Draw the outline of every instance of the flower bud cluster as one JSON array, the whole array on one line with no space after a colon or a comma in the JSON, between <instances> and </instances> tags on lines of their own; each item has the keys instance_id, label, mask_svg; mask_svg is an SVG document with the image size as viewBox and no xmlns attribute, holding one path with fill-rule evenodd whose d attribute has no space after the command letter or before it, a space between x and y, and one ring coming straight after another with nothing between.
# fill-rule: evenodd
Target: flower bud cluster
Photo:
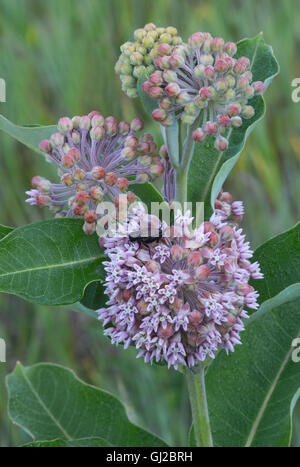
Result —
<instances>
[{"instance_id":1,"label":"flower bud cluster","mask_svg":"<svg viewBox=\"0 0 300 467\"><path fill-rule=\"evenodd\" d=\"M45 155L47 160L57 165L61 183L52 183L44 178L37 176L32 179L32 190L26 192L29 197L26 201L32 205L47 206L60 217L79 217L85 219L84 230L89 235L95 231L97 216L96 210L99 203L104 199L116 202L121 193L128 190L133 183L143 183L162 175L164 168L151 134L145 133L139 137L135 134L143 129L143 122L136 118L129 123L123 121L119 122L113 117L104 118L99 112L93 111L89 115L71 118L65 117L61 118L58 123L58 132L53 134L49 140L43 140L40 144L40 149ZM128 192L127 196L129 204L135 200L133 193Z\"/></svg>"},{"instance_id":2,"label":"flower bud cluster","mask_svg":"<svg viewBox=\"0 0 300 467\"><path fill-rule=\"evenodd\" d=\"M152 22L139 29L134 32L135 42L126 42L121 47L121 54L116 64L115 69L116 73L119 74L122 84L122 89L130 98L134 98L138 96L137 87L137 82L139 77L145 73L150 74L155 70L154 64L154 60L158 55L158 48L161 43L167 44L170 47L181 44L182 40L178 35L176 28L172 27L163 28L156 27Z\"/></svg>"},{"instance_id":3,"label":"flower bud cluster","mask_svg":"<svg viewBox=\"0 0 300 467\"><path fill-rule=\"evenodd\" d=\"M177 369L179 364L192 367L209 358L214 358L219 350L234 351L235 345L240 344L240 332L245 328L242 319L248 317L247 309L257 309L257 293L249 283L250 278L258 279L263 278L258 263L251 263L252 252L236 222L242 218L243 207L241 202L232 202L231 194L221 192L216 202L216 209L210 220L194 230L191 228L192 220L189 214L176 213L173 227L169 227L154 216L149 216L139 205L129 216L127 223L135 227L138 223L160 226L163 236L145 244L135 240L127 233L118 237L106 237L100 240L109 259L104 264L107 275L105 284L108 297L107 307L97 310L105 328L105 334L116 344L122 343L125 348L133 344L138 350L138 357L143 357L146 362L162 362Z\"/></svg>"},{"instance_id":4,"label":"flower bud cluster","mask_svg":"<svg viewBox=\"0 0 300 467\"><path fill-rule=\"evenodd\" d=\"M253 117L255 112L253 107L247 101L265 90L264 82L252 82L251 62L247 57L233 58L237 51L237 45L232 42L226 42L221 38L217 37L213 38L210 33L195 32L189 39L188 43L171 47L167 44L161 43L157 49L158 55L154 60L155 70L143 84L143 91L159 102L159 107L152 112L153 118L163 126L169 126L176 118L189 125L199 122L198 128L194 131L193 138L197 143L203 141L207 135L215 135L215 147L220 151L225 151L228 146L228 134L230 129L240 127L243 123L243 119L249 119Z\"/></svg>"}]
</instances>

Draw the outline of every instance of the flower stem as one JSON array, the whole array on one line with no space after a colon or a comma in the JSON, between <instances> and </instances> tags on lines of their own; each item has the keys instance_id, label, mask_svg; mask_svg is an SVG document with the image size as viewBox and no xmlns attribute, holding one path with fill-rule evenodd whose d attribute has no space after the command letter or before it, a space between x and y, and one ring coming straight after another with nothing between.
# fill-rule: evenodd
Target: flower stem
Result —
<instances>
[{"instance_id":1,"label":"flower stem","mask_svg":"<svg viewBox=\"0 0 300 467\"><path fill-rule=\"evenodd\" d=\"M183 169L178 169L177 168L176 173L176 174L175 197L176 201L180 202L182 206L182 209L184 209L184 202L186 202L187 198L187 170Z\"/></svg>"},{"instance_id":2,"label":"flower stem","mask_svg":"<svg viewBox=\"0 0 300 467\"><path fill-rule=\"evenodd\" d=\"M186 371L190 402L191 406L193 421L194 434L197 447L213 447L213 443L210 425L205 386L205 369L201 366L196 374L189 370Z\"/></svg>"},{"instance_id":3,"label":"flower stem","mask_svg":"<svg viewBox=\"0 0 300 467\"><path fill-rule=\"evenodd\" d=\"M194 432L197 446L206 447L212 447L213 443L210 426L205 384L205 370L203 366L200 366L195 373L188 369L186 371L187 381L193 421ZM175 199L182 204L182 209L184 209L184 204L187 200L187 192L188 172L194 148L194 142L192 138L192 134L196 126L195 124L188 129L188 130L184 148L179 147L179 151L182 156L179 167L175 167L176 176Z\"/></svg>"}]
</instances>

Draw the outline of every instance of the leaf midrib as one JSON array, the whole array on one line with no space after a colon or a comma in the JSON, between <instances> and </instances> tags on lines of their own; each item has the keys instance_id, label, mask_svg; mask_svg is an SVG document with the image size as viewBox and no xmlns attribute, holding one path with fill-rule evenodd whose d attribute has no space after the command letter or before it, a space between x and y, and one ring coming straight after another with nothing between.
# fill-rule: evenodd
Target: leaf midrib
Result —
<instances>
[{"instance_id":1,"label":"leaf midrib","mask_svg":"<svg viewBox=\"0 0 300 467\"><path fill-rule=\"evenodd\" d=\"M104 256L102 255L96 255L98 256L90 257L85 259L74 261L49 265L40 266L32 268L22 269L23 270L14 271L3 274L0 273L0 279L7 276L24 273L36 271L41 270L52 269L56 269L74 265L87 263L92 262L95 260L104 258Z\"/></svg>"},{"instance_id":2,"label":"leaf midrib","mask_svg":"<svg viewBox=\"0 0 300 467\"><path fill-rule=\"evenodd\" d=\"M293 348L291 347L282 363L266 396L261 406L257 416L253 424L246 442L244 447L250 447L256 434L259 425L263 417L264 413L271 398L275 390L280 377L284 370L286 365L288 362L292 352ZM295 337L300 337L300 333Z\"/></svg>"},{"instance_id":3,"label":"leaf midrib","mask_svg":"<svg viewBox=\"0 0 300 467\"><path fill-rule=\"evenodd\" d=\"M73 441L72 437L68 433L62 426L58 420L55 417L49 410L42 400L30 381L21 365L20 367L21 373L26 383L28 384L29 388L33 394L36 398L38 402L42 407L46 413L57 426L62 433L69 441Z\"/></svg>"}]
</instances>

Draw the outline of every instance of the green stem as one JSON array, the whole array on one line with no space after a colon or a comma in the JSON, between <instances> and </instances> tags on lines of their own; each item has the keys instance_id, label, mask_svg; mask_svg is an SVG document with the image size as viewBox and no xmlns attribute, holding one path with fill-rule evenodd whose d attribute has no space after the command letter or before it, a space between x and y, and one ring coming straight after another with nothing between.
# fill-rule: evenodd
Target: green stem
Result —
<instances>
[{"instance_id":1,"label":"green stem","mask_svg":"<svg viewBox=\"0 0 300 467\"><path fill-rule=\"evenodd\" d=\"M184 206L184 203L187 199L187 170L183 169L177 169L176 171L176 175L175 196L175 200L181 203L182 207L183 210Z\"/></svg>"},{"instance_id":2,"label":"green stem","mask_svg":"<svg viewBox=\"0 0 300 467\"><path fill-rule=\"evenodd\" d=\"M212 447L213 445L209 419L205 385L205 372L204 367L200 366L197 370L197 374L188 369L186 372L189 395L193 420L194 432L195 433L196 445L200 447ZM179 154L182 154L182 158L180 161L180 166L174 167L176 172L176 179L175 200L181 203L182 208L187 200L187 190L188 172L193 153L194 143L192 138L192 134L197 124L193 124L188 130L186 139L183 150L179 147Z\"/></svg>"},{"instance_id":3,"label":"green stem","mask_svg":"<svg viewBox=\"0 0 300 467\"><path fill-rule=\"evenodd\" d=\"M187 378L190 402L192 412L194 433L197 447L213 447L213 443L210 425L205 386L205 369L201 366L197 373L193 373L191 370L187 370Z\"/></svg>"}]
</instances>

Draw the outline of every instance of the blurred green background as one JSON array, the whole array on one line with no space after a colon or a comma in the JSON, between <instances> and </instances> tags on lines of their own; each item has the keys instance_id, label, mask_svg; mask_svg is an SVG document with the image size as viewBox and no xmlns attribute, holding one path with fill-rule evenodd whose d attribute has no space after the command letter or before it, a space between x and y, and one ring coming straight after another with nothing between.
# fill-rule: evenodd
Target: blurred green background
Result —
<instances>
[{"instance_id":1,"label":"blurred green background","mask_svg":"<svg viewBox=\"0 0 300 467\"><path fill-rule=\"evenodd\" d=\"M300 76L300 3L292 0L209 0L47 0L0 0L0 77L6 80L7 102L0 105L2 114L18 124L53 124L62 116L84 115L95 108L105 114L127 119L137 116L144 117L148 128L159 135L137 100L129 100L121 91L119 79L114 73L114 66L122 43L131 38L134 30L148 22L163 26L174 25L185 40L193 32L201 30L235 41L264 32L266 42L272 45L282 71L266 93L267 115L251 135L240 161L230 176L226 186L237 199L243 199L246 206L244 226L254 247L276 234L292 226L299 218L300 185L299 181L300 139L299 127L300 105L291 101L291 79ZM42 361L51 361L71 367L86 381L111 391L124 401L132 420L147 427L175 445L185 445L190 419L185 383L182 376L159 366L150 367L135 359L135 350L122 351L114 347L102 336L100 324L88 317L64 308L52 309L27 303L14 297L0 295L0 334L7 342L8 363L0 365L0 446L14 446L27 441L28 437L8 420L4 377L13 367L17 359L26 365ZM0 156L0 224L18 226L44 218L49 214L45 211L24 204L24 192L30 185L31 176L38 174L49 176L52 168L38 156L1 133ZM300 406L295 420L294 445L300 446Z\"/></svg>"}]
</instances>

